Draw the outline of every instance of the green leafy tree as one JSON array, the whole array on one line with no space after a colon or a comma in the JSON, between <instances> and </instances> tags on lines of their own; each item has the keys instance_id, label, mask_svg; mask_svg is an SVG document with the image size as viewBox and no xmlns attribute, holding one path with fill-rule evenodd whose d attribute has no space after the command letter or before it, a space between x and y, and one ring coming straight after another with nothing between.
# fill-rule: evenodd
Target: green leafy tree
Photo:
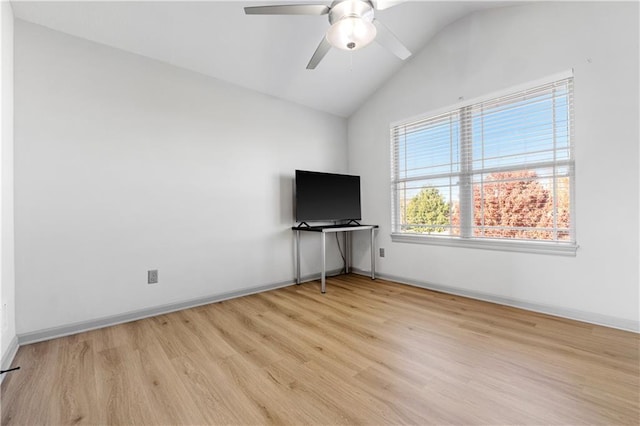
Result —
<instances>
[{"instance_id":1,"label":"green leafy tree","mask_svg":"<svg viewBox=\"0 0 640 426\"><path fill-rule=\"evenodd\" d=\"M410 200L405 209L406 219L406 223L410 226L409 230L416 232L430 233L435 232L443 232L446 228L436 225L448 225L450 222L450 206L444 199L437 188L425 187L414 197ZM411 226L413 225L421 225L419 226Z\"/></svg>"}]
</instances>

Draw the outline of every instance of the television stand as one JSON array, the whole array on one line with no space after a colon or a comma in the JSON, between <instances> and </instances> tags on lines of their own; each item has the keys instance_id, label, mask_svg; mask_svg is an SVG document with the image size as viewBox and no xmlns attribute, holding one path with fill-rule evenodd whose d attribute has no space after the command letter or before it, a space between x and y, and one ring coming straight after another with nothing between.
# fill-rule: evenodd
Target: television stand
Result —
<instances>
[{"instance_id":1,"label":"television stand","mask_svg":"<svg viewBox=\"0 0 640 426\"><path fill-rule=\"evenodd\" d=\"M351 233L358 231L370 231L371 267L371 280L375 279L375 246L374 242L375 234L375 230L378 229L378 225L364 225L356 224L349 223L341 225L310 226L307 224L291 227L296 233L296 284L301 284L300 259L300 231L321 233L322 270L321 273L321 292L326 293L326 235L330 233L345 232L345 273L349 273L351 258Z\"/></svg>"}]
</instances>

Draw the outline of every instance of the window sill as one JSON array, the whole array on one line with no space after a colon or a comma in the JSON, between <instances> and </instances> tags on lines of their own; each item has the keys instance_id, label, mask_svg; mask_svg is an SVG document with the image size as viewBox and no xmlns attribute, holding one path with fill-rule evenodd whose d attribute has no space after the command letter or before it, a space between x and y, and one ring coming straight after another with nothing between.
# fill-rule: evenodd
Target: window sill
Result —
<instances>
[{"instance_id":1,"label":"window sill","mask_svg":"<svg viewBox=\"0 0 640 426\"><path fill-rule=\"evenodd\" d=\"M392 242L410 243L432 245L456 247L514 252L555 255L568 256L575 256L579 245L568 243L545 242L539 241L508 241L485 239L468 239L456 237L442 237L412 234L392 233L391 238Z\"/></svg>"}]
</instances>

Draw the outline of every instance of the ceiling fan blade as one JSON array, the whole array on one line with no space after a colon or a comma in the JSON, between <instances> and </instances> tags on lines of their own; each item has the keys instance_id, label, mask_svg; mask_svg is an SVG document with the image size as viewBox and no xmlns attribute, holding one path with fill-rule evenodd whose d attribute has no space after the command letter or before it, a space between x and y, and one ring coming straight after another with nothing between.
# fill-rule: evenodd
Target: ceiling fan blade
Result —
<instances>
[{"instance_id":1,"label":"ceiling fan blade","mask_svg":"<svg viewBox=\"0 0 640 426\"><path fill-rule=\"evenodd\" d=\"M405 2L407 0L371 0L371 2L376 10L384 10Z\"/></svg>"},{"instance_id":2,"label":"ceiling fan blade","mask_svg":"<svg viewBox=\"0 0 640 426\"><path fill-rule=\"evenodd\" d=\"M325 5L313 5L309 4L307 5L272 5L266 6L244 7L245 14L250 15L324 15L328 13L331 8Z\"/></svg>"},{"instance_id":3,"label":"ceiling fan blade","mask_svg":"<svg viewBox=\"0 0 640 426\"><path fill-rule=\"evenodd\" d=\"M309 62L306 68L312 70L316 68L316 67L324 57L330 49L331 45L324 36L321 41Z\"/></svg>"},{"instance_id":4,"label":"ceiling fan blade","mask_svg":"<svg viewBox=\"0 0 640 426\"><path fill-rule=\"evenodd\" d=\"M401 59L404 60L411 56L412 54L400 41L389 29L378 20L374 18L373 23L377 30L377 34L375 40L376 41L392 53Z\"/></svg>"}]
</instances>

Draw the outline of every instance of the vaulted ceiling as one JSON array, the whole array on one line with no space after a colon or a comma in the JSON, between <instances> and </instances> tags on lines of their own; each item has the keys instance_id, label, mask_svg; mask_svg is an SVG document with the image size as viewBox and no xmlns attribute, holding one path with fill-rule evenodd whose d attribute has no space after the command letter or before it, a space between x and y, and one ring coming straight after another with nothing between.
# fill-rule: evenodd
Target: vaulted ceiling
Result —
<instances>
[{"instance_id":1,"label":"vaulted ceiling","mask_svg":"<svg viewBox=\"0 0 640 426\"><path fill-rule=\"evenodd\" d=\"M331 5L331 1L276 0L272 2L256 1L218 1L178 2L156 1L129 2L121 1L103 2L87 1L65 2L11 2L16 18L201 73L212 77L340 116L348 117L389 78L403 66L403 62L376 43L354 52L332 49L315 70L307 70L306 65L330 24L326 16L246 16L243 7L271 4L299 4L310 3ZM420 51L439 30L464 16L482 9L504 6L505 2L407 1L387 9L376 11L375 16L389 28L414 54Z\"/></svg>"}]
</instances>

